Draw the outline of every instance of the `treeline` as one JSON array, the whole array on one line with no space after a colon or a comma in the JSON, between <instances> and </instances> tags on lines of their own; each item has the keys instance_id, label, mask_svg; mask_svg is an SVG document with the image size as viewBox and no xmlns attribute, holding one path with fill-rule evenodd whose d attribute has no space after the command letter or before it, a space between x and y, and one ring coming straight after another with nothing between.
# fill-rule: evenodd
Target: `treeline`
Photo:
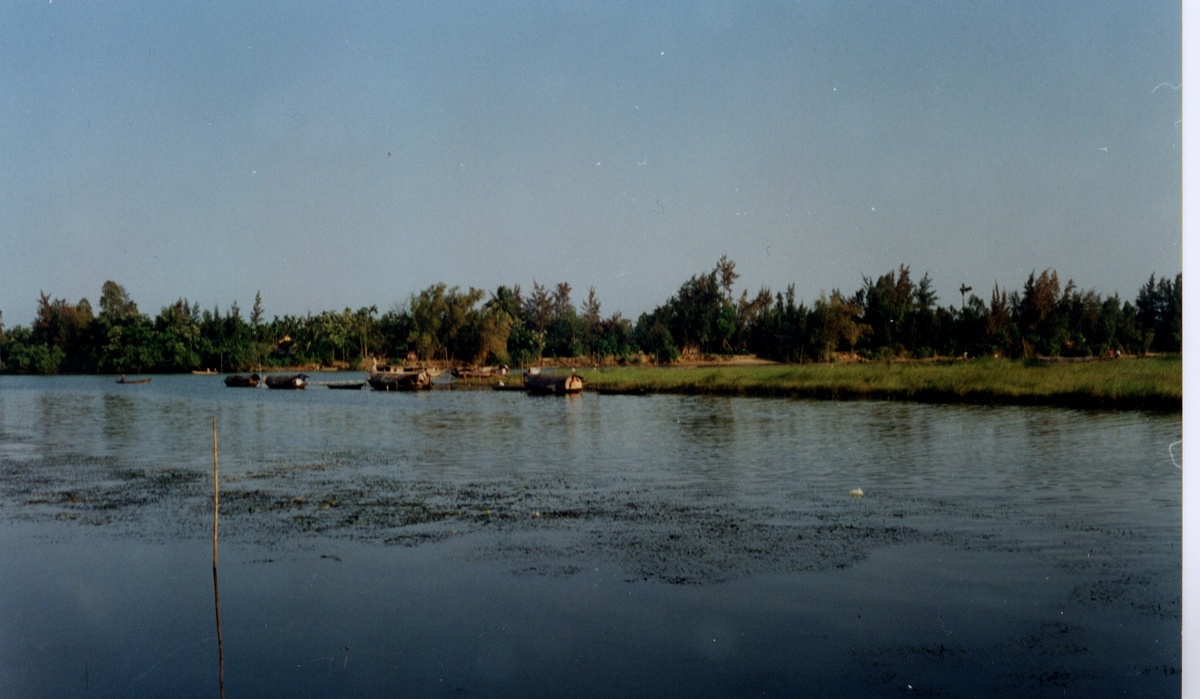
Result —
<instances>
[{"instance_id":1,"label":"treeline","mask_svg":"<svg viewBox=\"0 0 1200 699\"><path fill-rule=\"evenodd\" d=\"M593 288L578 307L566 282L547 287L535 282L527 294L518 286L499 286L495 291L434 285L381 314L375 306L266 320L260 294L247 316L237 305L209 310L182 298L152 318L141 312L122 286L110 280L103 285L97 314L87 299L74 303L41 294L32 326L0 327L0 371L31 374L183 372L201 369L232 371L303 365L364 367L369 358L525 366L551 358L610 362L672 362L684 355L752 354L785 362L829 361L848 355L867 359L1000 356L1018 358L1180 352L1182 337L1182 277L1149 279L1132 302L1079 289L1071 280L1062 285L1055 270L1031 273L1022 290L1007 291L995 285L986 301L963 284L957 304L941 305L928 274L915 281L907 265L876 278L865 277L853 295L834 290L807 304L796 298L794 285L781 292L733 293L738 275L734 262L723 256L711 271L693 276L666 302L632 322L617 313L605 317Z\"/></svg>"},{"instance_id":2,"label":"treeline","mask_svg":"<svg viewBox=\"0 0 1200 699\"><path fill-rule=\"evenodd\" d=\"M640 318L637 327L642 350L666 361L686 353L747 353L786 362L825 361L848 355L866 359L999 356L1012 358L1112 356L1117 353L1180 352L1182 339L1182 274L1173 280L1151 277L1132 304L1114 295L1104 298L1094 291L1081 291L1072 280L1062 286L1055 270L1031 273L1022 290L1006 291L995 284L986 302L962 284L959 305L942 306L928 274L915 281L907 265L873 279L865 276L859 289L850 296L835 289L809 305L797 300L794 285L775 295L765 288L752 297L745 291L735 300L732 289L738 277L733 262L723 257L710 272L690 278L667 303Z\"/></svg>"}]
</instances>

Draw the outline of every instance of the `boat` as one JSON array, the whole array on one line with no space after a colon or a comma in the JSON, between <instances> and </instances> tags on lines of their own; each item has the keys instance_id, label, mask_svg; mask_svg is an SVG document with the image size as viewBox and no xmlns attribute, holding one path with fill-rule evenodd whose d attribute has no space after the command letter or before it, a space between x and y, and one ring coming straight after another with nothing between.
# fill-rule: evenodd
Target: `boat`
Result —
<instances>
[{"instance_id":1,"label":"boat","mask_svg":"<svg viewBox=\"0 0 1200 699\"><path fill-rule=\"evenodd\" d=\"M414 391L427 390L432 387L432 380L428 372L424 370L412 371L392 371L371 373L367 381L374 390L387 391Z\"/></svg>"},{"instance_id":2,"label":"boat","mask_svg":"<svg viewBox=\"0 0 1200 699\"><path fill-rule=\"evenodd\" d=\"M213 369L204 369L202 370L193 370L190 372L194 375L213 375L219 373Z\"/></svg>"},{"instance_id":3,"label":"boat","mask_svg":"<svg viewBox=\"0 0 1200 699\"><path fill-rule=\"evenodd\" d=\"M261 378L257 373L249 375L232 375L225 378L224 382L227 387L244 387L255 388L260 384Z\"/></svg>"},{"instance_id":4,"label":"boat","mask_svg":"<svg viewBox=\"0 0 1200 699\"><path fill-rule=\"evenodd\" d=\"M150 382L152 378L131 379L127 379L123 374L120 379L116 380L116 383L121 384L145 384Z\"/></svg>"},{"instance_id":5,"label":"boat","mask_svg":"<svg viewBox=\"0 0 1200 699\"><path fill-rule=\"evenodd\" d=\"M488 379L505 376L509 373L507 367L486 366L478 367L470 366L472 367L457 367L451 370L451 374L456 378L469 380L476 379Z\"/></svg>"},{"instance_id":6,"label":"boat","mask_svg":"<svg viewBox=\"0 0 1200 699\"><path fill-rule=\"evenodd\" d=\"M423 371L428 374L431 381L439 377L444 373L443 369L431 366L417 365L419 366L406 366L403 368L403 372Z\"/></svg>"},{"instance_id":7,"label":"boat","mask_svg":"<svg viewBox=\"0 0 1200 699\"><path fill-rule=\"evenodd\" d=\"M308 381L308 376L304 374L292 374L288 375L271 375L265 378L265 382L268 388L275 389L290 389L297 390L306 388Z\"/></svg>"},{"instance_id":8,"label":"boat","mask_svg":"<svg viewBox=\"0 0 1200 699\"><path fill-rule=\"evenodd\" d=\"M583 392L584 384L582 377L574 373L561 375L533 373L531 372L525 376L524 385L529 394L542 395L560 395L577 394Z\"/></svg>"},{"instance_id":9,"label":"boat","mask_svg":"<svg viewBox=\"0 0 1200 699\"><path fill-rule=\"evenodd\" d=\"M629 388L597 388L592 390L601 395L645 396L651 395L649 389L642 387L633 387Z\"/></svg>"},{"instance_id":10,"label":"boat","mask_svg":"<svg viewBox=\"0 0 1200 699\"><path fill-rule=\"evenodd\" d=\"M325 384L329 389L352 390L359 390L365 385L366 381L349 381L345 382L330 382Z\"/></svg>"},{"instance_id":11,"label":"boat","mask_svg":"<svg viewBox=\"0 0 1200 699\"><path fill-rule=\"evenodd\" d=\"M408 374L424 372L431 381L437 378L443 373L443 369L433 366L429 366L422 364L408 364L399 366L395 366L387 364L379 364L376 360L372 360L371 365L368 371L369 375L382 374Z\"/></svg>"}]
</instances>

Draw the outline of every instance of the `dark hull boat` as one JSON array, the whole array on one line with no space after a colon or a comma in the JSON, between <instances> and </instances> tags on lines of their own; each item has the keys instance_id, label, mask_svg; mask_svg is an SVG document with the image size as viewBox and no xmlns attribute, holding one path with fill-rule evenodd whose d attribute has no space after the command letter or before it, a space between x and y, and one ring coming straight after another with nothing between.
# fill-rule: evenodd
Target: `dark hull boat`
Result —
<instances>
[{"instance_id":1,"label":"dark hull boat","mask_svg":"<svg viewBox=\"0 0 1200 699\"><path fill-rule=\"evenodd\" d=\"M306 389L308 382L308 376L304 374L295 374L291 375L271 375L266 378L265 382L268 388L275 389L284 389L295 390Z\"/></svg>"},{"instance_id":2,"label":"dark hull boat","mask_svg":"<svg viewBox=\"0 0 1200 699\"><path fill-rule=\"evenodd\" d=\"M152 380L150 378L128 379L123 375L115 382L121 384L145 384L150 382Z\"/></svg>"},{"instance_id":3,"label":"dark hull boat","mask_svg":"<svg viewBox=\"0 0 1200 699\"><path fill-rule=\"evenodd\" d=\"M582 393L584 386L583 378L576 374L558 375L528 374L525 379L524 385L529 394L546 395L565 395Z\"/></svg>"},{"instance_id":4,"label":"dark hull boat","mask_svg":"<svg viewBox=\"0 0 1200 699\"><path fill-rule=\"evenodd\" d=\"M457 367L451 370L451 374L456 378L462 380L486 380L505 376L509 373L507 367L487 366L481 367Z\"/></svg>"},{"instance_id":5,"label":"dark hull boat","mask_svg":"<svg viewBox=\"0 0 1200 699\"><path fill-rule=\"evenodd\" d=\"M432 387L432 380L428 372L421 370L420 371L378 372L370 375L368 382L374 390L387 391L414 391L427 390Z\"/></svg>"},{"instance_id":6,"label":"dark hull boat","mask_svg":"<svg viewBox=\"0 0 1200 699\"><path fill-rule=\"evenodd\" d=\"M242 387L255 388L260 384L261 378L257 373L249 375L233 375L225 378L224 382L227 387Z\"/></svg>"}]
</instances>

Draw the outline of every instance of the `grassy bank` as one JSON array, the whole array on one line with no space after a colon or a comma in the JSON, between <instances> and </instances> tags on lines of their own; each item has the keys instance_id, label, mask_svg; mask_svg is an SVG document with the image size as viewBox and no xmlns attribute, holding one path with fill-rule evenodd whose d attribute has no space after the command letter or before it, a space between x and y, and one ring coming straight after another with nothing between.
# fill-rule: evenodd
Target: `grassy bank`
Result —
<instances>
[{"instance_id":1,"label":"grassy bank","mask_svg":"<svg viewBox=\"0 0 1200 699\"><path fill-rule=\"evenodd\" d=\"M998 360L840 364L642 368L634 367L580 371L591 390L845 399L857 398L946 402L1056 405L1078 407L1180 410L1182 405L1182 362L1177 356L1100 362L1033 362Z\"/></svg>"}]
</instances>

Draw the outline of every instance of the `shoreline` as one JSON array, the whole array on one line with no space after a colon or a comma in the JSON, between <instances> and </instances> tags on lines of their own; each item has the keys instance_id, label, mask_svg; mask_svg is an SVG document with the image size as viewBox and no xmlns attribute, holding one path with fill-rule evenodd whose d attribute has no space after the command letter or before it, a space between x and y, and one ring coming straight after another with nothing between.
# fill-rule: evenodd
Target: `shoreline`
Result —
<instances>
[{"instance_id":1,"label":"shoreline","mask_svg":"<svg viewBox=\"0 0 1200 699\"><path fill-rule=\"evenodd\" d=\"M588 389L601 391L841 400L894 400L930 403L1045 406L1091 409L1150 410L1173 413L1182 411L1182 360L1172 357L1093 362L1061 362L998 360L746 366L715 366L599 369L580 371Z\"/></svg>"},{"instance_id":2,"label":"shoreline","mask_svg":"<svg viewBox=\"0 0 1200 699\"><path fill-rule=\"evenodd\" d=\"M1038 406L1104 410L1144 410L1179 413L1183 406L1182 358L1178 354L1107 360L1072 360L946 359L787 364L752 358L712 359L667 365L599 365L573 361L548 360L540 366L547 371L578 373L585 381L584 391L605 394L647 395L651 394L708 395L827 400L876 400L952 404ZM460 379L435 383L434 390L492 390L496 379ZM367 373L348 367L263 367L260 374L308 372L316 374ZM503 380L519 382L519 368ZM229 372L202 375L224 376Z\"/></svg>"}]
</instances>

